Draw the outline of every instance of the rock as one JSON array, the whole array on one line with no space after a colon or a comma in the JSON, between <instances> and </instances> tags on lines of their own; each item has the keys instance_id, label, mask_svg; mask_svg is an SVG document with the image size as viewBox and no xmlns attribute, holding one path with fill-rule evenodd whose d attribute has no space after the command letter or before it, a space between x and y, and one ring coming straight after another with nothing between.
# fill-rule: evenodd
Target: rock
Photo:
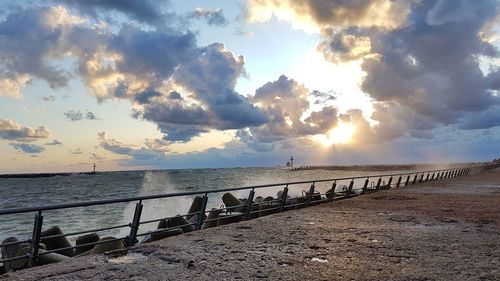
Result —
<instances>
[{"instance_id":1,"label":"rock","mask_svg":"<svg viewBox=\"0 0 500 281\"><path fill-rule=\"evenodd\" d=\"M114 241L110 241L106 243L103 243L95 245L93 249L90 252L90 254L102 254L106 252L115 250L126 249L122 240L116 240ZM115 237L103 237L105 238L101 238L99 242L101 242L116 239Z\"/></svg>"},{"instance_id":2,"label":"rock","mask_svg":"<svg viewBox=\"0 0 500 281\"><path fill-rule=\"evenodd\" d=\"M244 208L244 207L232 208L233 207L245 205L242 202L233 195L230 193L225 193L222 197L224 204L229 211L233 211L238 212L242 211Z\"/></svg>"},{"instance_id":3,"label":"rock","mask_svg":"<svg viewBox=\"0 0 500 281\"><path fill-rule=\"evenodd\" d=\"M56 226L55 226L45 231L41 232L41 242L43 242L46 246L49 251L73 246L67 238L68 237L59 237L44 239L44 237L46 237L56 235L63 234L63 232L60 227ZM68 249L64 250L58 251L56 253L71 257L75 256L75 249Z\"/></svg>"},{"instance_id":4,"label":"rock","mask_svg":"<svg viewBox=\"0 0 500 281\"><path fill-rule=\"evenodd\" d=\"M263 197L261 196L257 196L254 200L255 203L260 203L264 201Z\"/></svg>"},{"instance_id":5,"label":"rock","mask_svg":"<svg viewBox=\"0 0 500 281\"><path fill-rule=\"evenodd\" d=\"M22 243L24 244L11 245L3 247L1 247L2 259L4 259L16 257L18 252L20 252L20 249L26 245L28 244L26 243ZM4 270L5 272L9 272L10 270L14 270L23 268L27 263L27 259L23 259L23 260L12 261L8 262L4 262L3 267L4 265ZM20 241L15 237L8 237L2 241L2 244L7 243L11 243Z\"/></svg>"},{"instance_id":6,"label":"rock","mask_svg":"<svg viewBox=\"0 0 500 281\"><path fill-rule=\"evenodd\" d=\"M203 198L199 196L196 196L193 200L193 201L189 209L188 214L193 214L201 211L203 207ZM185 218L188 220L194 215L189 215Z\"/></svg>"},{"instance_id":7,"label":"rock","mask_svg":"<svg viewBox=\"0 0 500 281\"><path fill-rule=\"evenodd\" d=\"M217 222L217 226L225 225L227 224L239 222L242 220L243 214L244 213L238 212L234 212L230 213L223 213L219 214Z\"/></svg>"},{"instance_id":8,"label":"rock","mask_svg":"<svg viewBox=\"0 0 500 281\"><path fill-rule=\"evenodd\" d=\"M259 204L259 214L258 212L259 217L260 217L275 213L279 211L279 203L277 202L264 202ZM275 208L277 209L274 209ZM273 210L270 210L271 209Z\"/></svg>"},{"instance_id":9,"label":"rock","mask_svg":"<svg viewBox=\"0 0 500 281\"><path fill-rule=\"evenodd\" d=\"M272 201L275 200L274 197L270 196L266 196L268 197L265 197L263 201L266 202Z\"/></svg>"},{"instance_id":10,"label":"rock","mask_svg":"<svg viewBox=\"0 0 500 281\"><path fill-rule=\"evenodd\" d=\"M76 242L76 246L82 245L90 243L98 242L100 239L99 235L96 233L90 233L77 237ZM93 245L90 245L81 247L75 249L75 255L78 255L90 250L94 247Z\"/></svg>"},{"instance_id":11,"label":"rock","mask_svg":"<svg viewBox=\"0 0 500 281\"><path fill-rule=\"evenodd\" d=\"M42 249L39 249L39 257L38 260L37 265L44 265L48 264L53 263L64 261L70 259L67 256L56 253L51 253L43 255L40 255L41 254L45 253L46 251Z\"/></svg>"},{"instance_id":12,"label":"rock","mask_svg":"<svg viewBox=\"0 0 500 281\"><path fill-rule=\"evenodd\" d=\"M141 241L144 243L150 242L173 236L175 236L184 233L181 228L173 228L175 229L170 229L158 232L151 233L149 241Z\"/></svg>"},{"instance_id":13,"label":"rock","mask_svg":"<svg viewBox=\"0 0 500 281\"><path fill-rule=\"evenodd\" d=\"M326 191L326 195L327 199L332 200L334 197L334 190L332 189L328 189L330 190Z\"/></svg>"},{"instance_id":14,"label":"rock","mask_svg":"<svg viewBox=\"0 0 500 281\"><path fill-rule=\"evenodd\" d=\"M205 229L217 226L217 219L219 215L222 211L220 209L212 208L207 217L202 227L202 229Z\"/></svg>"},{"instance_id":15,"label":"rock","mask_svg":"<svg viewBox=\"0 0 500 281\"><path fill-rule=\"evenodd\" d=\"M182 216L178 215L174 217L173 218L167 219L165 228L180 227L183 231L185 233L191 232L195 230L195 229L194 225L189 225L190 223Z\"/></svg>"}]
</instances>

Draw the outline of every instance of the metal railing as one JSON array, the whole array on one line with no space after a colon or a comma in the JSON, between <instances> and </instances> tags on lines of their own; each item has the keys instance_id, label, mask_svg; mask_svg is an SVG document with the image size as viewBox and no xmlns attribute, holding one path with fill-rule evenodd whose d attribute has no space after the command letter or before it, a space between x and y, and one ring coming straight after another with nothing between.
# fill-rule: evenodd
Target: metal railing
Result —
<instances>
[{"instance_id":1,"label":"metal railing","mask_svg":"<svg viewBox=\"0 0 500 281\"><path fill-rule=\"evenodd\" d=\"M338 178L288 182L220 189L138 196L132 197L50 205L35 207L0 209L0 216L25 213L35 213L31 238L25 240L0 243L0 249L18 245L29 244L29 251L22 255L0 259L0 264L20 260L26 260L29 267L36 266L39 259L43 255L116 241L122 241L127 246L132 246L138 243L138 237L169 231L178 228L190 228L194 230L201 230L203 225L213 224L222 218L210 218L210 212L226 213L224 219L228 219L237 217L242 220L246 220L273 213L304 207L310 205L344 199L384 189L407 186L419 183L446 179L470 174L473 168L453 168L447 169L402 173ZM45 211L92 206L125 203L136 202L134 214L130 223L55 235L42 236L43 216ZM196 220L191 219L188 223L140 233L139 230L142 225L174 219L180 217L165 217L149 220L140 220L145 201L164 198L176 198L184 196L201 196L201 206L198 211L180 216L186 218L196 216ZM100 241L67 247L40 251L40 244L50 239L93 233L118 229L128 229L128 235L110 240ZM249 190L248 197L239 204L231 206L222 206L215 210L207 210L208 195ZM255 195L257 191L267 188L282 188L278 197L263 201L257 202ZM302 196L290 197L290 188L303 185L310 186L302 191ZM322 193L316 188L319 183L329 188L326 192Z\"/></svg>"}]
</instances>

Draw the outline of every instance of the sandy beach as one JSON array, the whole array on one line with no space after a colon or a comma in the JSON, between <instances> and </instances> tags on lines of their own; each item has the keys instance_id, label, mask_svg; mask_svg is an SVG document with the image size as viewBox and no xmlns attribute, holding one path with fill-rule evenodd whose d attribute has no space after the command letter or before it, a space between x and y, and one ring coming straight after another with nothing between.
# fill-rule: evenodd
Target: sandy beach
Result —
<instances>
[{"instance_id":1,"label":"sandy beach","mask_svg":"<svg viewBox=\"0 0 500 281\"><path fill-rule=\"evenodd\" d=\"M500 169L489 172L379 192L354 198L272 215L253 220L173 237L131 248L125 256L121 253L78 258L65 262L2 275L0 280L500 280L500 177Z\"/></svg>"}]
</instances>

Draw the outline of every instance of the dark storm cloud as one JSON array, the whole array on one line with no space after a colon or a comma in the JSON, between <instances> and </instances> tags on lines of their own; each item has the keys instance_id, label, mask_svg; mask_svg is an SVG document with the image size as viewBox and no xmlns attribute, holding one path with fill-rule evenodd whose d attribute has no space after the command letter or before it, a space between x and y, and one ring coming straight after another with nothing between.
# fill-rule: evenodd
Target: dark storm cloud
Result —
<instances>
[{"instance_id":1,"label":"dark storm cloud","mask_svg":"<svg viewBox=\"0 0 500 281\"><path fill-rule=\"evenodd\" d=\"M196 8L190 15L189 17L194 18L198 18L203 19L210 25L218 26L222 26L227 25L228 22L226 18L224 17L223 10L219 8L215 9L209 8Z\"/></svg>"},{"instance_id":2,"label":"dark storm cloud","mask_svg":"<svg viewBox=\"0 0 500 281\"><path fill-rule=\"evenodd\" d=\"M43 146L31 144L23 143L8 143L17 150L24 153L31 154L38 154L42 153L45 149Z\"/></svg>"},{"instance_id":3,"label":"dark storm cloud","mask_svg":"<svg viewBox=\"0 0 500 281\"><path fill-rule=\"evenodd\" d=\"M139 21L151 23L159 21L163 17L161 2L165 5L170 1L164 1L144 0L140 1L132 0L58 0L58 1L74 7L85 13L95 16L100 12L104 14L110 11L115 11L123 13Z\"/></svg>"},{"instance_id":4,"label":"dark storm cloud","mask_svg":"<svg viewBox=\"0 0 500 281\"><path fill-rule=\"evenodd\" d=\"M48 130L45 126L41 126L37 128L31 128L19 125L19 124L11 120L7 119L0 119L0 139L13 140L19 142L28 142L47 138L50 136L50 132Z\"/></svg>"}]
</instances>

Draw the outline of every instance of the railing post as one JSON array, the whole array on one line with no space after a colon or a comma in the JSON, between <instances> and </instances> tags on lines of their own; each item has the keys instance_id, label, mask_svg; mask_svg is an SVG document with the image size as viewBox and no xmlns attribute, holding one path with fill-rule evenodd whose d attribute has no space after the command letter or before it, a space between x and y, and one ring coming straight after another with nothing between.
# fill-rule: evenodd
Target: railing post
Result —
<instances>
[{"instance_id":1,"label":"railing post","mask_svg":"<svg viewBox=\"0 0 500 281\"><path fill-rule=\"evenodd\" d=\"M422 183L424 175L423 173L420 177L419 182L420 183Z\"/></svg>"},{"instance_id":2,"label":"railing post","mask_svg":"<svg viewBox=\"0 0 500 281\"><path fill-rule=\"evenodd\" d=\"M450 170L446 171L444 178L446 179L450 177L449 176L450 171L448 171Z\"/></svg>"},{"instance_id":3,"label":"railing post","mask_svg":"<svg viewBox=\"0 0 500 281\"><path fill-rule=\"evenodd\" d=\"M35 216L33 229L31 241L31 251L29 255L28 267L32 267L37 265L38 259L38 253L41 234L43 221L42 211L40 209Z\"/></svg>"},{"instance_id":4,"label":"railing post","mask_svg":"<svg viewBox=\"0 0 500 281\"><path fill-rule=\"evenodd\" d=\"M313 183L310 187L307 198L307 205L310 205L312 200L315 188L315 186L314 181Z\"/></svg>"},{"instance_id":5,"label":"railing post","mask_svg":"<svg viewBox=\"0 0 500 281\"><path fill-rule=\"evenodd\" d=\"M396 187L400 187L400 186L402 179L402 175L400 175L397 182Z\"/></svg>"},{"instance_id":6,"label":"railing post","mask_svg":"<svg viewBox=\"0 0 500 281\"><path fill-rule=\"evenodd\" d=\"M409 173L405 182L405 186L408 186L409 185L410 177L411 177Z\"/></svg>"},{"instance_id":7,"label":"railing post","mask_svg":"<svg viewBox=\"0 0 500 281\"><path fill-rule=\"evenodd\" d=\"M142 200L140 200L136 205L132 222L129 226L130 226L130 231L129 235L127 239L127 246L131 246L136 244L138 242L137 239L137 233L140 225L140 221L143 207Z\"/></svg>"},{"instance_id":8,"label":"railing post","mask_svg":"<svg viewBox=\"0 0 500 281\"><path fill-rule=\"evenodd\" d=\"M377 182L376 186L376 190L378 190L380 186L382 178L380 177Z\"/></svg>"},{"instance_id":9,"label":"railing post","mask_svg":"<svg viewBox=\"0 0 500 281\"><path fill-rule=\"evenodd\" d=\"M387 186L389 188L391 188L391 184L393 179L393 177L391 176L388 181Z\"/></svg>"},{"instance_id":10,"label":"railing post","mask_svg":"<svg viewBox=\"0 0 500 281\"><path fill-rule=\"evenodd\" d=\"M348 196L349 196L353 193L352 191L354 183L354 179L352 179L349 185L348 189L347 193L348 191Z\"/></svg>"},{"instance_id":11,"label":"railing post","mask_svg":"<svg viewBox=\"0 0 500 281\"><path fill-rule=\"evenodd\" d=\"M417 180L418 174L415 174L415 176L413 180L412 184L415 185Z\"/></svg>"},{"instance_id":12,"label":"railing post","mask_svg":"<svg viewBox=\"0 0 500 281\"><path fill-rule=\"evenodd\" d=\"M436 180L435 179L436 174L437 173L433 172L432 177L429 179L432 181Z\"/></svg>"},{"instance_id":13,"label":"railing post","mask_svg":"<svg viewBox=\"0 0 500 281\"><path fill-rule=\"evenodd\" d=\"M369 178L368 176L364 183L362 191L362 193L364 193L368 190L367 189L369 182Z\"/></svg>"},{"instance_id":14,"label":"railing post","mask_svg":"<svg viewBox=\"0 0 500 281\"><path fill-rule=\"evenodd\" d=\"M333 201L333 199L335 195L335 190L337 185L336 180L332 183L331 192L332 190L331 199L329 199L329 201ZM328 196L327 197L328 199Z\"/></svg>"},{"instance_id":15,"label":"railing post","mask_svg":"<svg viewBox=\"0 0 500 281\"><path fill-rule=\"evenodd\" d=\"M427 175L425 181L426 182L428 182L429 181L430 173L427 173Z\"/></svg>"},{"instance_id":16,"label":"railing post","mask_svg":"<svg viewBox=\"0 0 500 281\"><path fill-rule=\"evenodd\" d=\"M283 212L284 210L284 209L286 202L288 191L288 186L287 184L283 190L282 196L280 204L280 212Z\"/></svg>"},{"instance_id":17,"label":"railing post","mask_svg":"<svg viewBox=\"0 0 500 281\"><path fill-rule=\"evenodd\" d=\"M198 219L195 226L196 230L201 230L204 220L206 209L208 201L208 195L206 192L202 198L202 205L200 210L199 213Z\"/></svg>"},{"instance_id":18,"label":"railing post","mask_svg":"<svg viewBox=\"0 0 500 281\"><path fill-rule=\"evenodd\" d=\"M246 220L248 220L249 219L251 214L250 213L252 209L252 206L255 193L254 189L252 189L251 191L250 189L249 195L247 201L247 205L245 215Z\"/></svg>"}]
</instances>

